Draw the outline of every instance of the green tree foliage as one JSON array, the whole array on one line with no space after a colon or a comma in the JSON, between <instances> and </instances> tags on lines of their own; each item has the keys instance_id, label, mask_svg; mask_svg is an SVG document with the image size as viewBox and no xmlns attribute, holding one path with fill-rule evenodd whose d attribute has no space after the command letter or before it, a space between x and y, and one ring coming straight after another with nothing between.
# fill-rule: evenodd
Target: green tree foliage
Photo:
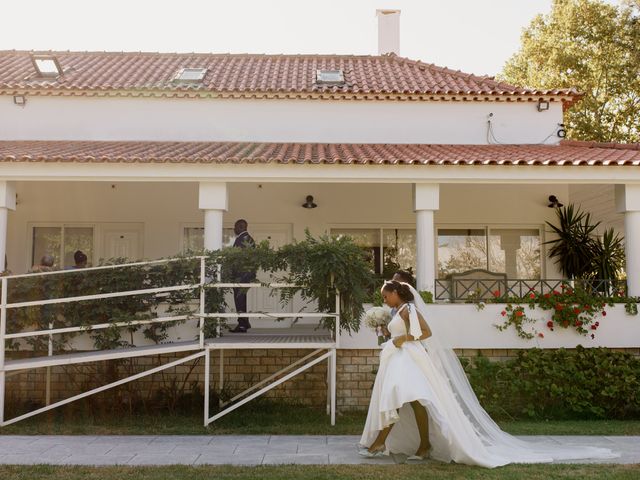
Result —
<instances>
[{"instance_id":1,"label":"green tree foliage","mask_svg":"<svg viewBox=\"0 0 640 480\"><path fill-rule=\"evenodd\" d=\"M617 7L598 0L554 0L550 14L536 16L524 31L521 38L521 49L506 64L499 78L513 84L545 89L574 87L585 96L564 114L570 138L580 140L631 142L640 142L640 0L627 0Z\"/></svg>"}]
</instances>

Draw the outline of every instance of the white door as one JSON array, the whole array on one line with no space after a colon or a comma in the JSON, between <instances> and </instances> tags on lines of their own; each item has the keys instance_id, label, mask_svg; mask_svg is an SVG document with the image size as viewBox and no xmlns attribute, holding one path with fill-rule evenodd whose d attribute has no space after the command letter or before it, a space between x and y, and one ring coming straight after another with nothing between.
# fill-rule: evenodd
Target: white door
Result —
<instances>
[{"instance_id":1,"label":"white door","mask_svg":"<svg viewBox=\"0 0 640 480\"><path fill-rule=\"evenodd\" d=\"M141 259L142 255L140 243L141 243L141 232L137 230L108 230L103 233L102 253L101 257L106 259L115 258L125 258L134 261Z\"/></svg>"},{"instance_id":2,"label":"white door","mask_svg":"<svg viewBox=\"0 0 640 480\"><path fill-rule=\"evenodd\" d=\"M289 313L293 311L291 305L282 306L279 301L280 295L278 290L273 290L266 288L255 288L249 290L247 297L247 307L249 311L258 312L285 312ZM271 247L278 248L291 242L292 236L292 227L289 223L284 225L249 225L249 232L257 244L267 239ZM252 326L262 328L288 327L292 324L290 319L283 320L257 319L253 322ZM272 275L262 271L257 272L257 280L262 283L268 283L273 281L277 278L278 274L276 273Z\"/></svg>"}]
</instances>

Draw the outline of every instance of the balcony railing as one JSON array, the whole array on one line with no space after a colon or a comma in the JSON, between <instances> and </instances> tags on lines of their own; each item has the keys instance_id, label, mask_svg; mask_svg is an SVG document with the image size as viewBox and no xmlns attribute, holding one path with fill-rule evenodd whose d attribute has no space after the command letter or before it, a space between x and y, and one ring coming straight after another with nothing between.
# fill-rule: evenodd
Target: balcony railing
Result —
<instances>
[{"instance_id":1,"label":"balcony railing","mask_svg":"<svg viewBox=\"0 0 640 480\"><path fill-rule=\"evenodd\" d=\"M627 286L625 280L578 280L556 279L506 279L489 278L485 279L437 279L435 283L435 301L465 302L469 296L475 299L485 300L497 297L514 298L524 299L532 293L540 294L551 293L555 291L560 291L564 288L579 288L591 293L592 295L606 297L627 295Z\"/></svg>"}]
</instances>

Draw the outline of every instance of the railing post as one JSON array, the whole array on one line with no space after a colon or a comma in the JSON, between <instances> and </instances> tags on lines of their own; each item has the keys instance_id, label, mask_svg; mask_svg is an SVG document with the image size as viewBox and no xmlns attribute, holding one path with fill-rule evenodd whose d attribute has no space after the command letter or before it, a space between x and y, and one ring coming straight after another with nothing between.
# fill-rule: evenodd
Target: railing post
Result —
<instances>
[{"instance_id":1,"label":"railing post","mask_svg":"<svg viewBox=\"0 0 640 480\"><path fill-rule=\"evenodd\" d=\"M204 343L205 303L205 276L206 272L205 265L205 258L203 255L200 259L200 294L199 311L200 315L199 320L199 342L200 348L204 348Z\"/></svg>"},{"instance_id":2,"label":"railing post","mask_svg":"<svg viewBox=\"0 0 640 480\"><path fill-rule=\"evenodd\" d=\"M205 351L205 369L204 376L205 374L204 383L204 426L207 427L210 414L209 410L210 388L210 350L208 347Z\"/></svg>"},{"instance_id":3,"label":"railing post","mask_svg":"<svg viewBox=\"0 0 640 480\"><path fill-rule=\"evenodd\" d=\"M0 284L1 285L0 306L0 426L4 425L4 412L5 390L5 342L7 313L7 286L8 282L6 277L2 277Z\"/></svg>"},{"instance_id":4,"label":"railing post","mask_svg":"<svg viewBox=\"0 0 640 480\"><path fill-rule=\"evenodd\" d=\"M51 367L47 365L46 370L46 377L45 398L45 402L46 406L50 405L51 395ZM48 355L50 358L53 354L53 335L49 333L48 338ZM49 330L52 330L54 326L53 322L49 322L48 327L49 325Z\"/></svg>"},{"instance_id":5,"label":"railing post","mask_svg":"<svg viewBox=\"0 0 640 480\"><path fill-rule=\"evenodd\" d=\"M335 340L336 348L339 348L340 340L340 316L341 318L340 311L340 292L336 289L336 296L335 319Z\"/></svg>"},{"instance_id":6,"label":"railing post","mask_svg":"<svg viewBox=\"0 0 640 480\"><path fill-rule=\"evenodd\" d=\"M218 264L216 270L216 278L218 283L220 283L222 279L221 270L221 264ZM219 318L218 317L216 330L217 332L217 337L220 337L222 332L221 319ZM220 287L215 287L218 288Z\"/></svg>"}]
</instances>

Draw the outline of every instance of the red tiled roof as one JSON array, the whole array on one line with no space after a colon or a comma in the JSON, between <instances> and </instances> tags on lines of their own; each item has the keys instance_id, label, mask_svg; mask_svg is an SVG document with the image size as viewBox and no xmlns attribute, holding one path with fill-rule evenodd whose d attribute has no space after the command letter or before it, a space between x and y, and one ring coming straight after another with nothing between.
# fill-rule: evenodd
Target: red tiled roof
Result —
<instances>
[{"instance_id":1,"label":"red tiled roof","mask_svg":"<svg viewBox=\"0 0 640 480\"><path fill-rule=\"evenodd\" d=\"M558 146L545 145L477 145L401 144L345 144L289 143L213 142L155 142L133 141L0 141L0 162L70 162L93 163L223 163L246 164L265 163L288 164L372 164L467 165L574 165L596 166L601 165L640 166L640 144L620 145L574 142L566 142Z\"/></svg>"},{"instance_id":2,"label":"red tiled roof","mask_svg":"<svg viewBox=\"0 0 640 480\"><path fill-rule=\"evenodd\" d=\"M330 98L374 98L437 99L478 100L498 99L511 100L515 97L532 101L542 97L569 102L580 95L573 89L538 90L513 86L486 76L477 76L393 55L377 56L215 54L203 54L119 52L45 52L55 56L64 73L56 78L39 77L31 61L32 51L0 51L0 94L26 92L50 95L80 94L85 95L147 95L180 96L278 97L297 98L313 97ZM343 69L346 82L345 86L319 85L315 83L316 69ZM182 84L171 81L181 68L208 68L207 72L201 84Z\"/></svg>"}]
</instances>

